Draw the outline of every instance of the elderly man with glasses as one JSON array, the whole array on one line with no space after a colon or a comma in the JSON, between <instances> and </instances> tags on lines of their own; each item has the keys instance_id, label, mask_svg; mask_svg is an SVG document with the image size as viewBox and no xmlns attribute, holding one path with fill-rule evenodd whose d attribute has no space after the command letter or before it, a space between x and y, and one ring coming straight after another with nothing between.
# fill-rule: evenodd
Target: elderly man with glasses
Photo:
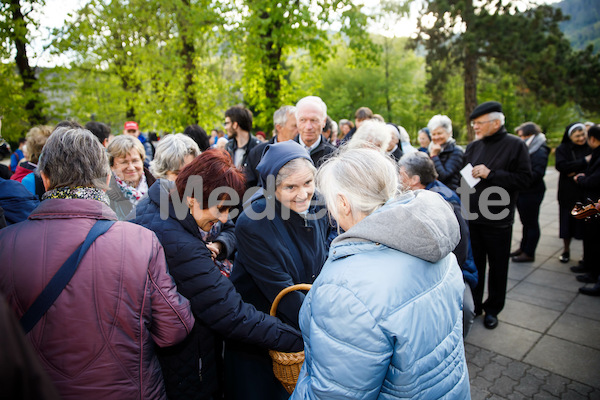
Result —
<instances>
[{"instance_id":1,"label":"elderly man with glasses","mask_svg":"<svg viewBox=\"0 0 600 400\"><path fill-rule=\"evenodd\" d=\"M473 166L472 177L479 180L472 189L464 182L457 190L467 210L472 243L473 257L478 270L479 280L473 293L476 316L485 311L484 326L489 329L495 329L498 324L497 316L503 309L505 302L512 231L515 207L518 191L526 188L531 179L531 165L527 148L523 141L513 135L509 135L504 125L505 119L500 102L489 101L478 105L470 115L471 125L474 129L477 139L466 147L465 163ZM486 280L486 259L489 264L488 289L488 298L483 302L484 287Z\"/></svg>"}]
</instances>

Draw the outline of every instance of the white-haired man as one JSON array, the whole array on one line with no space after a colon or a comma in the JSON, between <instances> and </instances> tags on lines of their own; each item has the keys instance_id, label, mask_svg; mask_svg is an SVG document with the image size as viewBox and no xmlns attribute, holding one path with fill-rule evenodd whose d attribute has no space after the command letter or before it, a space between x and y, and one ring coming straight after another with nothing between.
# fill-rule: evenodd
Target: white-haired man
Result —
<instances>
[{"instance_id":1,"label":"white-haired man","mask_svg":"<svg viewBox=\"0 0 600 400\"><path fill-rule=\"evenodd\" d=\"M268 142L259 144L250 151L247 161L247 168L245 172L247 181L246 183L248 188L258 185L258 173L256 168L261 160L264 149L269 144L282 142L294 139L298 133L295 113L296 109L294 106L286 105L281 107L274 113L273 118L274 127L273 136Z\"/></svg>"},{"instance_id":2,"label":"white-haired man","mask_svg":"<svg viewBox=\"0 0 600 400\"><path fill-rule=\"evenodd\" d=\"M465 152L465 163L469 163L473 166L472 177L482 179L472 189L463 184L457 190L469 212L468 216L473 256L478 272L479 281L473 293L476 315L485 311L484 326L489 329L494 329L498 324L497 314L503 309L505 302L510 251L514 213L518 191L526 188L531 179L531 165L527 148L524 142L515 136L508 134L504 126L505 119L500 102L490 101L478 105L470 115L471 124L478 139L468 145ZM486 258L489 264L488 298L482 303L486 274Z\"/></svg>"},{"instance_id":3,"label":"white-haired man","mask_svg":"<svg viewBox=\"0 0 600 400\"><path fill-rule=\"evenodd\" d=\"M318 168L329 154L333 153L337 149L326 141L322 134L327 118L327 106L320 97L314 96L308 96L299 100L296 106L296 121L299 134L295 140L307 149L315 166Z\"/></svg>"}]
</instances>

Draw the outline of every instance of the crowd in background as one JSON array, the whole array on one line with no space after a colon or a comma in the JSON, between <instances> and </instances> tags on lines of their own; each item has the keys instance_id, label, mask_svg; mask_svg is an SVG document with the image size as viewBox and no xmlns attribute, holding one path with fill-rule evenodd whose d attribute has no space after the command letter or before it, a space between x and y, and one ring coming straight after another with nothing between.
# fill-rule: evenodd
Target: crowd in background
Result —
<instances>
[{"instance_id":1,"label":"crowd in background","mask_svg":"<svg viewBox=\"0 0 600 400\"><path fill-rule=\"evenodd\" d=\"M393 398L468 398L470 389L463 342L479 314L486 328L495 329L506 298L508 264L534 262L540 235L539 212L546 190L544 178L551 152L541 128L531 121L520 124L512 135L507 132L501 104L490 100L475 107L469 118L477 138L464 149L454 140L452 121L447 115L435 114L417 134L418 146L413 146L406 129L361 106L353 119L332 120L322 99L310 95L273 113L274 133L253 132L253 113L243 106L230 107L224 114L224 128L207 132L197 124L160 138L142 133L137 122L128 120L116 136L106 124L93 121L82 125L74 121L31 128L0 173L0 310L1 326L14 326L2 348L8 355L6 378L7 391L20 398L285 399L290 396L273 374L269 350L305 353L305 360L292 399L388 397ZM582 294L600 296L600 251L593 243L600 233L599 219L575 219L570 213L577 202L600 201L600 126L573 122L567 128L556 154L560 233L565 245L559 261L569 263L571 239L583 239L584 258L570 269L578 274ZM309 293L292 292L283 299L274 316L268 313L278 292L299 283L313 284ZM510 249L515 209L524 227L518 249ZM42 382L41 391L32 382Z\"/></svg>"}]
</instances>

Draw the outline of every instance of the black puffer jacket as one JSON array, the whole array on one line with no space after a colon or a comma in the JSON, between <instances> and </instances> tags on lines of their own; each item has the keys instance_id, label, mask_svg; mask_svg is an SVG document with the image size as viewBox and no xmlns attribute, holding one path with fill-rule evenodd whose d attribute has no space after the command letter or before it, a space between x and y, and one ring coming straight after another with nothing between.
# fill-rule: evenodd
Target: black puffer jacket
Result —
<instances>
[{"instance_id":1,"label":"black puffer jacket","mask_svg":"<svg viewBox=\"0 0 600 400\"><path fill-rule=\"evenodd\" d=\"M432 157L438 177L438 180L448 186L451 190L456 191L460 183L461 176L460 171L464 165L464 150L455 143L454 139L449 139L443 148L439 155Z\"/></svg>"},{"instance_id":2,"label":"black puffer jacket","mask_svg":"<svg viewBox=\"0 0 600 400\"><path fill-rule=\"evenodd\" d=\"M219 391L220 373L217 366L221 363L220 349L221 343L219 335L272 349L289 352L301 350L303 346L299 332L275 318L259 312L251 305L244 303L229 279L225 278L212 260L193 217L187 210L183 220L178 220L172 201L168 202L169 217L163 221L160 216L160 197L163 190L163 198L167 198L165 185L160 180L148 191L148 197L142 200L137 207L136 218L132 221L154 231L164 248L169 270L174 279L181 294L190 300L196 323L191 335L183 343L158 352L169 399L201 399L210 398Z\"/></svg>"}]
</instances>

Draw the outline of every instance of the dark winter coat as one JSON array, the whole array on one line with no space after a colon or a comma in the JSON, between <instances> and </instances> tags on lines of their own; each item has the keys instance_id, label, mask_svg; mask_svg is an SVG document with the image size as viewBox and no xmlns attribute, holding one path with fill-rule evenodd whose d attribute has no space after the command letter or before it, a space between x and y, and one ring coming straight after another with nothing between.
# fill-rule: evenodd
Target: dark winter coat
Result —
<instances>
[{"instance_id":1,"label":"dark winter coat","mask_svg":"<svg viewBox=\"0 0 600 400\"><path fill-rule=\"evenodd\" d=\"M26 220L30 213L40 204L37 196L28 191L21 183L11 180L7 180L0 178L0 205L4 210L4 216L8 225L14 224Z\"/></svg>"},{"instance_id":2,"label":"dark winter coat","mask_svg":"<svg viewBox=\"0 0 600 400\"><path fill-rule=\"evenodd\" d=\"M584 172L585 176L578 178L577 183L583 190L584 199L590 199L596 203L600 200L600 146L592 151L592 157L587 168Z\"/></svg>"},{"instance_id":3,"label":"dark winter coat","mask_svg":"<svg viewBox=\"0 0 600 400\"><path fill-rule=\"evenodd\" d=\"M160 180L149 189L148 196L138 204L133 222L144 226L154 231L163 245L169 269L177 284L179 292L190 300L196 323L191 335L179 345L164 350L159 353L169 399L207 399L219 392L219 371L217 366L220 361L220 335L272 349L283 351L299 351L302 347L302 342L298 331L274 318L259 312L252 306L243 302L230 280L223 276L211 258L211 254L203 240L197 224L190 213L186 212L184 220L178 219L171 199L168 205L168 219L162 220L160 214L160 201L162 186Z\"/></svg>"},{"instance_id":4,"label":"dark winter coat","mask_svg":"<svg viewBox=\"0 0 600 400\"><path fill-rule=\"evenodd\" d=\"M453 251L455 255L463 273L464 280L469 284L470 288L474 290L478 281L478 273L473 258L470 240L470 235L468 225L462 215L462 205L460 199L457 194L441 182L437 180L426 186L426 190L430 190L439 194L448 202L453 206L453 210L459 224L460 230L460 241Z\"/></svg>"},{"instance_id":5,"label":"dark winter coat","mask_svg":"<svg viewBox=\"0 0 600 400\"><path fill-rule=\"evenodd\" d=\"M327 159L329 155L337 150L333 145L326 141L326 140L321 134L321 140L318 146L314 149L310 151L310 156L316 168L319 168L322 163ZM299 144L299 134L293 139Z\"/></svg>"},{"instance_id":6,"label":"dark winter coat","mask_svg":"<svg viewBox=\"0 0 600 400\"><path fill-rule=\"evenodd\" d=\"M579 145L575 145L568 137L566 132L562 142L557 148L555 152L555 168L560 172L558 186L557 197L559 203L567 208L572 208L576 202L583 200L583 189L573 181L573 175L584 172L588 164L584 158L592 152L591 148L587 144Z\"/></svg>"},{"instance_id":7,"label":"dark winter coat","mask_svg":"<svg viewBox=\"0 0 600 400\"><path fill-rule=\"evenodd\" d=\"M268 142L257 145L250 151L248 155L246 169L244 170L246 178L246 187L249 188L253 187L258 186L259 182L259 174L256 168L260 162L264 151L265 147L269 144L277 143L277 136L273 136Z\"/></svg>"},{"instance_id":8,"label":"dark winter coat","mask_svg":"<svg viewBox=\"0 0 600 400\"><path fill-rule=\"evenodd\" d=\"M245 147L245 152L243 156L240 168L245 171L246 167L247 167L248 157L253 148L257 146L262 143L253 135L249 133L249 140ZM238 149L237 139L233 138L227 142L226 149L234 161L235 153Z\"/></svg>"},{"instance_id":9,"label":"dark winter coat","mask_svg":"<svg viewBox=\"0 0 600 400\"><path fill-rule=\"evenodd\" d=\"M537 150L530 154L530 158L532 171L532 179L530 184L527 189L521 191L521 193L525 194L544 193L546 189L544 178L546 172L550 150L548 146L544 144Z\"/></svg>"},{"instance_id":10,"label":"dark winter coat","mask_svg":"<svg viewBox=\"0 0 600 400\"><path fill-rule=\"evenodd\" d=\"M464 165L464 150L455 143L454 139L449 139L443 147L439 155L431 157L438 175L438 180L454 191L457 189L460 184L461 177L460 172Z\"/></svg>"},{"instance_id":11,"label":"dark winter coat","mask_svg":"<svg viewBox=\"0 0 600 400\"><path fill-rule=\"evenodd\" d=\"M531 181L531 165L527 147L523 141L514 135L509 135L503 125L496 133L470 143L467 147L465 153L465 163L471 163L474 167L482 163L491 170L486 180L482 179L474 188L469 197L469 212L478 214L476 218L470 220L468 224L481 224L490 226L507 227L513 224L516 201L518 191L527 188ZM505 216L495 220L486 217L481 213L479 200L483 191L489 187L504 189L508 194L510 199L507 205L490 205L488 209L489 213L496 215L504 212ZM493 191L488 197L490 203L501 201L500 194ZM508 210L507 214L503 211Z\"/></svg>"}]
</instances>

